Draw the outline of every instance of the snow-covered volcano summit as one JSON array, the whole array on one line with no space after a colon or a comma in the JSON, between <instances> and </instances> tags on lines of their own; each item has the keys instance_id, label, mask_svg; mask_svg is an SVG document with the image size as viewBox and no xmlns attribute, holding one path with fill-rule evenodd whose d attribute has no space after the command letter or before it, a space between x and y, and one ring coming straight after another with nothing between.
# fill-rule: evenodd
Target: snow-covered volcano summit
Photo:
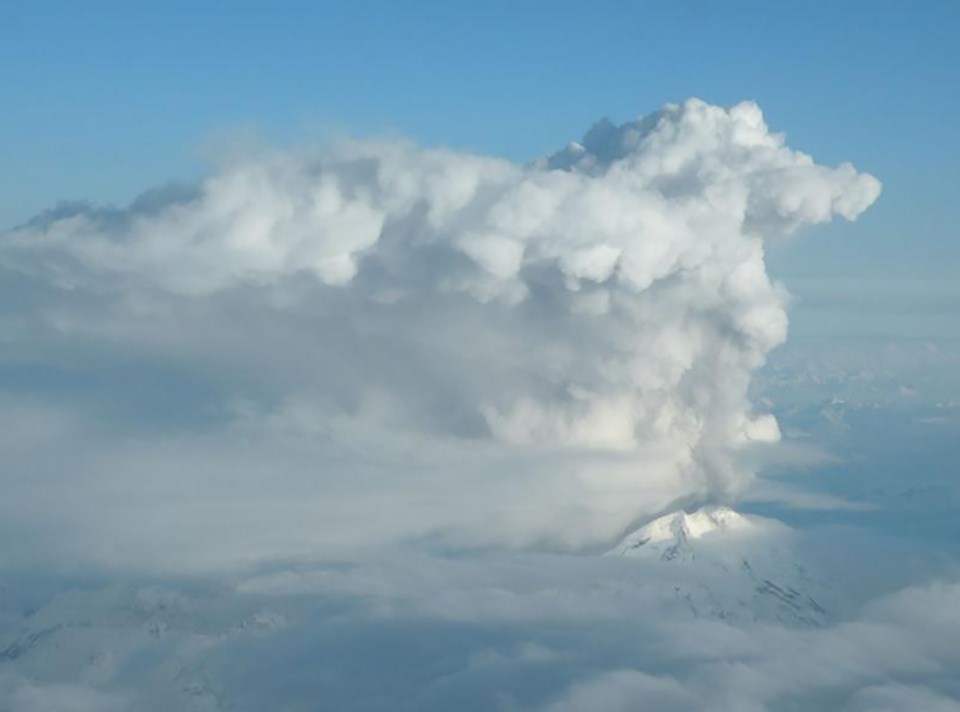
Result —
<instances>
[{"instance_id":1,"label":"snow-covered volcano summit","mask_svg":"<svg viewBox=\"0 0 960 712\"><path fill-rule=\"evenodd\" d=\"M792 530L774 520L739 513L724 506L707 506L693 512L679 511L662 516L626 536L608 555L632 557L663 565L661 591L665 598L674 600L699 617L713 617L732 620L776 621L796 625L822 625L829 616L822 603L828 596L826 587L809 573L791 546Z\"/></svg>"},{"instance_id":2,"label":"snow-covered volcano summit","mask_svg":"<svg viewBox=\"0 0 960 712\"><path fill-rule=\"evenodd\" d=\"M707 506L693 512L678 511L660 517L625 537L611 553L631 556L636 555L648 555L655 551L662 560L685 560L694 558L694 549L691 540L741 534L756 534L768 521L742 515L728 507L718 506Z\"/></svg>"}]
</instances>

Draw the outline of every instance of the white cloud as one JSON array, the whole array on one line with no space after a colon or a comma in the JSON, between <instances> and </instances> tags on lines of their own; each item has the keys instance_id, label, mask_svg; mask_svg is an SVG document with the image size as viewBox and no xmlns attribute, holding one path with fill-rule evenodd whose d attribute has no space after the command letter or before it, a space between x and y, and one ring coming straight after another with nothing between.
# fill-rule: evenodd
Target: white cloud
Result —
<instances>
[{"instance_id":1,"label":"white cloud","mask_svg":"<svg viewBox=\"0 0 960 712\"><path fill-rule=\"evenodd\" d=\"M671 677L658 677L635 670L619 670L605 673L592 680L578 683L561 699L545 708L550 712L584 712L588 710L603 710L609 712L637 712L641 710L683 711L697 709L702 700L698 700L696 695L689 691L678 681Z\"/></svg>"},{"instance_id":2,"label":"white cloud","mask_svg":"<svg viewBox=\"0 0 960 712\"><path fill-rule=\"evenodd\" d=\"M0 263L35 300L33 308L3 315L25 357L56 371L74 353L78 371L128 371L135 388L113 393L133 431L158 410L137 391L155 377L170 378L186 392L169 432L124 436L88 424L103 405L97 393L54 393L83 424L73 439L43 442L14 465L55 486L51 491L9 474L2 512L23 541L40 541L49 527L62 532L55 554L120 564L179 561L186 566L308 551L319 542L370 544L430 537L460 546L579 547L607 543L637 519L681 499L731 499L747 487L753 472L733 458L746 445L780 438L773 416L755 413L746 393L753 373L786 335L785 295L765 274L763 241L839 214L852 220L875 200L878 181L849 167L821 167L768 130L757 106L748 102L726 109L691 100L619 127L600 122L577 146L530 165L393 141L348 142L317 153L278 153L234 162L192 190L145 198L126 210L56 210L0 237ZM202 412L206 427L176 429L176 417L198 418ZM169 543L161 533L173 521L176 529Z\"/></svg>"}]
</instances>

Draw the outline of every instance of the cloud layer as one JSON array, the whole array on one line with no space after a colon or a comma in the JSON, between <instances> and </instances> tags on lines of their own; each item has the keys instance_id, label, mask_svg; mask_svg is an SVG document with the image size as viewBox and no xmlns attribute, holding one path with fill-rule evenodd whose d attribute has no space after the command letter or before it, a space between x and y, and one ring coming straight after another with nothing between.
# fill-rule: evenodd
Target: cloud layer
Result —
<instances>
[{"instance_id":1,"label":"cloud layer","mask_svg":"<svg viewBox=\"0 0 960 712\"><path fill-rule=\"evenodd\" d=\"M107 710L307 710L321 707L364 710L478 710L573 712L713 711L718 712L960 710L957 583L914 586L873 600L850 619L827 628L798 628L766 623L738 624L715 618L696 618L666 607L658 591L679 571L635 559L521 554L463 561L406 555L361 563L337 562L270 571L237 579L87 584L64 590L36 606L22 628L1 637L0 694L14 712L62 709L101 712ZM28 581L18 591L27 600Z\"/></svg>"}]
</instances>

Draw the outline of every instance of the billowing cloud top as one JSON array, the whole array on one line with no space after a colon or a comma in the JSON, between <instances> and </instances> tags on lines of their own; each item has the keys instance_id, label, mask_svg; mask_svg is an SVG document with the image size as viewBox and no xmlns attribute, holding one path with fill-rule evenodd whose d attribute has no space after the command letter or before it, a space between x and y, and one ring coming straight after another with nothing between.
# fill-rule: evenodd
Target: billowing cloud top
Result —
<instances>
[{"instance_id":1,"label":"billowing cloud top","mask_svg":"<svg viewBox=\"0 0 960 712\"><path fill-rule=\"evenodd\" d=\"M232 502L245 501L237 529L277 511L278 540L299 546L328 530L342 537L344 517L365 516L370 537L440 536L464 544L579 546L614 539L631 521L681 498L727 500L751 480L732 456L743 444L780 437L773 416L755 413L746 395L751 374L786 336L784 293L765 274L764 241L840 215L853 220L879 196L880 182L846 164L830 169L787 147L751 101L726 109L691 100L620 126L600 121L577 143L529 165L395 141L349 141L316 154L269 154L232 164L191 191L149 193L125 210L56 210L1 236L0 263L47 292L37 309L19 316L24 334L42 333L57 344L96 344L119 359L142 365L170 359L223 385L224 392L209 397L230 416L213 431L165 436L165 448L151 442L150 469L163 468L170 437L176 440L177 464L146 474L128 444L107 443L75 476L106 498L140 490L144 508L155 510L157 480L187 502L215 501L230 471ZM282 490L299 508L271 510L263 503ZM32 495L24 490L16 510L25 521Z\"/></svg>"}]
</instances>

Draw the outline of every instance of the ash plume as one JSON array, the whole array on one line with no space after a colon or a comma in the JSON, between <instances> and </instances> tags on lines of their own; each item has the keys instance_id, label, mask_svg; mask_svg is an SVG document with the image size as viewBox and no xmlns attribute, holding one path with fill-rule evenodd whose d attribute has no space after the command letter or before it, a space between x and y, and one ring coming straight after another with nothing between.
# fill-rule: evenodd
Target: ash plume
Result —
<instances>
[{"instance_id":1,"label":"ash plume","mask_svg":"<svg viewBox=\"0 0 960 712\"><path fill-rule=\"evenodd\" d=\"M38 442L55 437L70 454L68 468L54 456L23 455L83 501L100 502L96 516L81 508L52 514L43 490L13 483L1 509L14 528L38 531L52 515L60 532L85 534L88 552L126 532L105 558L124 563L154 558L170 566L300 554L317 545L366 544L429 537L457 545L582 547L612 540L631 522L681 499L728 501L748 487L754 474L737 462L736 452L749 443L778 440L777 422L747 398L751 376L787 334L786 294L765 272L764 243L837 215L852 221L877 199L881 183L849 165L822 167L769 130L754 102L723 108L692 99L620 126L603 121L555 155L527 164L400 141L346 141L317 152L274 152L234 161L190 190L156 191L123 210L55 210L0 237L0 264L27 282L38 307L10 316L36 354L99 353L144 375L159 362L218 385L195 406L217 414L205 428L141 429L128 438L110 438L88 424L95 406L85 401L60 412L57 428L39 427ZM167 549L158 550L155 535L172 518L179 526ZM57 542L58 554L74 554L75 536ZM204 544L182 550L202 530Z\"/></svg>"}]
</instances>

